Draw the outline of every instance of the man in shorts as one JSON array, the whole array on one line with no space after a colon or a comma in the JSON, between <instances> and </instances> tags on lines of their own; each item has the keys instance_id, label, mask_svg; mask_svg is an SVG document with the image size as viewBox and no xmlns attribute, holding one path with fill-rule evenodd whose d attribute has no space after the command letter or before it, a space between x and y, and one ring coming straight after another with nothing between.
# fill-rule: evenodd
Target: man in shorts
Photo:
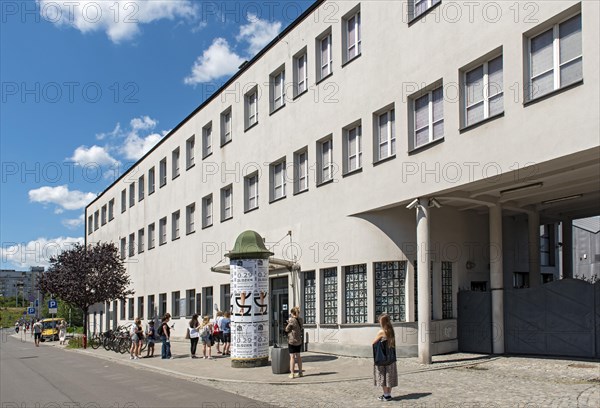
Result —
<instances>
[{"instance_id":1,"label":"man in shorts","mask_svg":"<svg viewBox=\"0 0 600 408\"><path fill-rule=\"evenodd\" d=\"M42 334L42 324L40 319L38 319L36 323L33 324L32 331L34 337L35 347L39 347L40 342Z\"/></svg>"}]
</instances>

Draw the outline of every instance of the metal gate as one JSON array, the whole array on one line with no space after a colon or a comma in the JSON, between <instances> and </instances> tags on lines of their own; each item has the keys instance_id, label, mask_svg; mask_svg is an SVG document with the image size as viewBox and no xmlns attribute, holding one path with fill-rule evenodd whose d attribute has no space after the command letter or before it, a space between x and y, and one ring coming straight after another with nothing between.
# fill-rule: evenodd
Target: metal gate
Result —
<instances>
[{"instance_id":1,"label":"metal gate","mask_svg":"<svg viewBox=\"0 0 600 408\"><path fill-rule=\"evenodd\" d=\"M491 292L462 291L458 293L458 347L461 352L486 353L492 353L491 322Z\"/></svg>"}]
</instances>

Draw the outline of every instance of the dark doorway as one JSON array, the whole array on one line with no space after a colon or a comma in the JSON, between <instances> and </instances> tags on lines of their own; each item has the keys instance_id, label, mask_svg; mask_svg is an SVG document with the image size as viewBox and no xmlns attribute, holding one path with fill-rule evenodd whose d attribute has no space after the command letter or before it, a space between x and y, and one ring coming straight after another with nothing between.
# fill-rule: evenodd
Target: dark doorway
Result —
<instances>
[{"instance_id":1,"label":"dark doorway","mask_svg":"<svg viewBox=\"0 0 600 408\"><path fill-rule=\"evenodd\" d=\"M284 277L272 278L270 281L270 290L271 296L270 300L271 310L270 316L271 336L270 345L276 344L280 346L287 345L287 337L284 332L285 323L288 319L289 314L288 291L288 276Z\"/></svg>"}]
</instances>

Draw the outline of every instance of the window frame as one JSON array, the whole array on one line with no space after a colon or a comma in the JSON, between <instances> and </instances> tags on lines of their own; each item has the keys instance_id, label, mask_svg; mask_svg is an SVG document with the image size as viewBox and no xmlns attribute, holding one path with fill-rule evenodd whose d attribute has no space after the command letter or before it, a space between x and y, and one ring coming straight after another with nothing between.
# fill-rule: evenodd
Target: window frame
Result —
<instances>
[{"instance_id":1,"label":"window frame","mask_svg":"<svg viewBox=\"0 0 600 408\"><path fill-rule=\"evenodd\" d=\"M286 158L284 157L274 162L269 166L270 180L270 203L286 198L287 194L286 190L287 178ZM280 192L279 196L277 192L278 188Z\"/></svg>"},{"instance_id":2,"label":"window frame","mask_svg":"<svg viewBox=\"0 0 600 408\"><path fill-rule=\"evenodd\" d=\"M334 180L333 176L334 172L333 151L333 136L331 135L322 139L317 142L317 186L325 184ZM328 147L326 154L323 149L326 144ZM328 177L324 177L326 172L328 172ZM325 159L327 155L327 163Z\"/></svg>"},{"instance_id":3,"label":"window frame","mask_svg":"<svg viewBox=\"0 0 600 408\"><path fill-rule=\"evenodd\" d=\"M181 217L180 210L176 210L178 211L173 212L171 218L172 218L171 227L171 231L172 235L171 240L174 241L180 238L180 227Z\"/></svg>"},{"instance_id":4,"label":"window frame","mask_svg":"<svg viewBox=\"0 0 600 408\"><path fill-rule=\"evenodd\" d=\"M108 208L108 220L109 222L113 220L114 218L114 208L115 200L113 197L110 201L109 199Z\"/></svg>"},{"instance_id":5,"label":"window frame","mask_svg":"<svg viewBox=\"0 0 600 408\"><path fill-rule=\"evenodd\" d=\"M186 235L188 235L195 232L195 211L196 213L195 203L192 203L187 206L186 207Z\"/></svg>"},{"instance_id":6,"label":"window frame","mask_svg":"<svg viewBox=\"0 0 600 408\"><path fill-rule=\"evenodd\" d=\"M308 91L308 55L306 47L305 47L293 57L293 69L294 91L294 98L298 97ZM303 68L303 76L301 70L299 65L300 61L303 61L302 70Z\"/></svg>"},{"instance_id":7,"label":"window frame","mask_svg":"<svg viewBox=\"0 0 600 408\"><path fill-rule=\"evenodd\" d=\"M192 135L191 137L186 140L186 171L193 167L195 164L195 135Z\"/></svg>"},{"instance_id":8,"label":"window frame","mask_svg":"<svg viewBox=\"0 0 600 408\"><path fill-rule=\"evenodd\" d=\"M213 218L214 202L212 193L202 198L202 229L207 228L212 226L214 221Z\"/></svg>"},{"instance_id":9,"label":"window frame","mask_svg":"<svg viewBox=\"0 0 600 408\"><path fill-rule=\"evenodd\" d=\"M131 182L129 185L129 208L133 207L134 206L136 202L135 189L135 182Z\"/></svg>"},{"instance_id":10,"label":"window frame","mask_svg":"<svg viewBox=\"0 0 600 408\"><path fill-rule=\"evenodd\" d=\"M270 93L270 114L274 113L286 105L285 72L285 64L269 75L271 76L269 77ZM277 86L279 86L279 92L277 92Z\"/></svg>"},{"instance_id":11,"label":"window frame","mask_svg":"<svg viewBox=\"0 0 600 408\"><path fill-rule=\"evenodd\" d=\"M294 153L294 194L298 194L309 190L309 176L308 153L308 146ZM303 188L302 183L303 179L305 184ZM302 166L304 163L304 171L302 171ZM301 161L301 157L305 157L303 161Z\"/></svg>"},{"instance_id":12,"label":"window frame","mask_svg":"<svg viewBox=\"0 0 600 408\"><path fill-rule=\"evenodd\" d=\"M362 124L360 120L348 126L343 129L344 171L345 175L358 171L362 169ZM351 144L351 135L354 130L356 132L354 138L356 148L354 153L350 152ZM351 168L351 162L353 158L356 160L356 167Z\"/></svg>"},{"instance_id":13,"label":"window frame","mask_svg":"<svg viewBox=\"0 0 600 408\"><path fill-rule=\"evenodd\" d=\"M220 193L221 199L221 222L229 220L233 218L233 184L228 184L230 185L224 187L220 189L221 195ZM229 197L227 197L227 191L229 191ZM228 210L230 212L228 216L227 214ZM229 202L226 201L229 200Z\"/></svg>"},{"instance_id":14,"label":"window frame","mask_svg":"<svg viewBox=\"0 0 600 408\"><path fill-rule=\"evenodd\" d=\"M156 228L154 221L153 223L149 224L148 227L148 250L155 248L156 242L155 238Z\"/></svg>"},{"instance_id":15,"label":"window frame","mask_svg":"<svg viewBox=\"0 0 600 408\"><path fill-rule=\"evenodd\" d=\"M360 56L362 52L362 32L361 15L360 4L343 18L343 34L344 38L343 59L344 64L347 64ZM350 29L350 23L354 18L354 38L350 41L351 34ZM356 52L355 55L351 56L351 48L355 48Z\"/></svg>"},{"instance_id":16,"label":"window frame","mask_svg":"<svg viewBox=\"0 0 600 408\"><path fill-rule=\"evenodd\" d=\"M180 148L178 147L172 151L172 180L176 179L180 174Z\"/></svg>"},{"instance_id":17,"label":"window frame","mask_svg":"<svg viewBox=\"0 0 600 408\"><path fill-rule=\"evenodd\" d=\"M244 197L245 195L244 203L245 207L244 211L248 212L259 208L259 176L258 171L256 171L244 177ZM252 195L253 192L251 190L252 186L254 189L254 194ZM250 204L254 200L254 205ZM253 181L253 185L249 184Z\"/></svg>"},{"instance_id":18,"label":"window frame","mask_svg":"<svg viewBox=\"0 0 600 408\"><path fill-rule=\"evenodd\" d=\"M258 86L254 86L251 90L244 95L245 119L245 130L248 130L252 127L258 124L258 100L259 102L258 93Z\"/></svg>"},{"instance_id":19,"label":"window frame","mask_svg":"<svg viewBox=\"0 0 600 408\"><path fill-rule=\"evenodd\" d=\"M231 106L220 114L221 126L221 148L232 141L233 129L232 112L232 108Z\"/></svg>"},{"instance_id":20,"label":"window frame","mask_svg":"<svg viewBox=\"0 0 600 408\"><path fill-rule=\"evenodd\" d=\"M150 195L155 192L155 168L153 165L148 171L148 195Z\"/></svg>"},{"instance_id":21,"label":"window frame","mask_svg":"<svg viewBox=\"0 0 600 408\"><path fill-rule=\"evenodd\" d=\"M333 74L333 51L332 46L333 44L332 37L333 39L331 26L316 39L317 45L316 49L317 49L316 55L317 55L316 67L317 75L317 84L323 80ZM323 49L323 43L327 41L326 53L327 55L325 63L323 57L324 50ZM327 68L325 74L324 72L325 68Z\"/></svg>"},{"instance_id":22,"label":"window frame","mask_svg":"<svg viewBox=\"0 0 600 408\"><path fill-rule=\"evenodd\" d=\"M145 231L145 230L146 229L142 228L138 230L138 246L137 250L138 254L144 252Z\"/></svg>"},{"instance_id":23,"label":"window frame","mask_svg":"<svg viewBox=\"0 0 600 408\"><path fill-rule=\"evenodd\" d=\"M212 120L202 128L202 158L204 159L212 154L212 128L213 130L212 124Z\"/></svg>"},{"instance_id":24,"label":"window frame","mask_svg":"<svg viewBox=\"0 0 600 408\"><path fill-rule=\"evenodd\" d=\"M444 111L443 107L444 103L443 85L441 81L437 81L433 84L411 96L409 106L410 112L409 116L411 119L409 122L411 127L410 130L410 142L411 150L417 150L436 142L444 140L445 136L445 128L441 136L436 137L435 139L434 130L435 125L440 123L444 124ZM426 97L428 98L428 116L427 125L417 129L417 102ZM434 122L434 93L441 90L441 119L435 120ZM426 128L428 129L428 138L427 142L417 145L417 133Z\"/></svg>"},{"instance_id":25,"label":"window frame","mask_svg":"<svg viewBox=\"0 0 600 408\"><path fill-rule=\"evenodd\" d=\"M165 156L159 163L159 188L160 188L164 187L167 183L167 177L168 179L167 170L167 159Z\"/></svg>"},{"instance_id":26,"label":"window frame","mask_svg":"<svg viewBox=\"0 0 600 408\"><path fill-rule=\"evenodd\" d=\"M159 220L159 230L158 234L159 238L159 246L163 245L167 243L167 217L165 216Z\"/></svg>"},{"instance_id":27,"label":"window frame","mask_svg":"<svg viewBox=\"0 0 600 408\"><path fill-rule=\"evenodd\" d=\"M374 113L373 118L373 122L374 128L373 132L374 136L374 155L375 159L374 162L376 163L395 157L396 154L395 107L393 103L392 105ZM382 142L381 131L382 128L381 123L381 119L385 114L387 118L385 127L386 129L386 135L385 142ZM383 157L381 154L381 149L384 144L386 144L387 155Z\"/></svg>"},{"instance_id":28,"label":"window frame","mask_svg":"<svg viewBox=\"0 0 600 408\"><path fill-rule=\"evenodd\" d=\"M504 56L501 50L500 52L494 52L475 63L466 68L461 70L462 89L463 95L461 99L462 105L461 120L463 128L465 128L476 125L489 119L504 113ZM469 92L467 79L469 74L482 67L482 86L483 96L481 101L475 102L468 104L468 98ZM489 63L494 61L500 57L501 63L502 87L501 91L492 95L489 77ZM483 103L483 116L480 120L468 123L468 115L469 109ZM491 115L490 112L490 100L498 97L502 98L502 110Z\"/></svg>"},{"instance_id":29,"label":"window frame","mask_svg":"<svg viewBox=\"0 0 600 408\"><path fill-rule=\"evenodd\" d=\"M144 189L145 183L145 177L146 176L142 175L138 178L138 202L142 201L144 199L145 191L145 187Z\"/></svg>"}]
</instances>

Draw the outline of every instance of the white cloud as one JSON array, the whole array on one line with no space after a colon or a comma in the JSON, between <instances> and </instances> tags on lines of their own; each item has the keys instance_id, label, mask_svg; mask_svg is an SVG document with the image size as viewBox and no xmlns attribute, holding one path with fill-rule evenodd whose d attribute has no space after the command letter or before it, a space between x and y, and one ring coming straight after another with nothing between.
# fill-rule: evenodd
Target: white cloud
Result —
<instances>
[{"instance_id":1,"label":"white cloud","mask_svg":"<svg viewBox=\"0 0 600 408\"><path fill-rule=\"evenodd\" d=\"M184 79L185 84L192 85L213 80L224 76L228 76L234 74L245 60L233 51L231 49L229 44L225 38L216 38L208 49L203 52L202 56L198 57L192 68L192 73Z\"/></svg>"},{"instance_id":2,"label":"white cloud","mask_svg":"<svg viewBox=\"0 0 600 408\"><path fill-rule=\"evenodd\" d=\"M82 225L82 223L83 225L85 220L85 216L86 215L82 214L77 218L73 219L66 219L62 220L62 224L66 227L70 229L76 229Z\"/></svg>"},{"instance_id":3,"label":"white cloud","mask_svg":"<svg viewBox=\"0 0 600 408\"><path fill-rule=\"evenodd\" d=\"M121 128L120 123L117 123L113 131L109 132L105 132L97 134L96 133L96 138L99 140L103 140L108 137L112 138L116 137L121 134Z\"/></svg>"},{"instance_id":4,"label":"white cloud","mask_svg":"<svg viewBox=\"0 0 600 408\"><path fill-rule=\"evenodd\" d=\"M143 130L148 130L153 129L157 126L157 121L147 116L143 116L141 117L132 119L130 122L131 129L134 131Z\"/></svg>"},{"instance_id":5,"label":"white cloud","mask_svg":"<svg viewBox=\"0 0 600 408\"><path fill-rule=\"evenodd\" d=\"M104 31L113 43L131 40L140 33L140 25L147 24L164 19L172 20L179 19L185 19L190 20L196 18L198 9L191 0L115 0L109 1L87 0L81 0L74 2L58 2L54 0L36 0L42 17L58 26L70 26L85 34L91 32Z\"/></svg>"},{"instance_id":6,"label":"white cloud","mask_svg":"<svg viewBox=\"0 0 600 408\"><path fill-rule=\"evenodd\" d=\"M254 14L248 13L247 18L248 24L241 26L239 33L236 39L239 42L244 41L249 44L248 52L251 57L258 53L261 49L274 39L280 31L282 26L281 22L276 21L270 22L259 18Z\"/></svg>"},{"instance_id":7,"label":"white cloud","mask_svg":"<svg viewBox=\"0 0 600 408\"><path fill-rule=\"evenodd\" d=\"M76 210L84 207L96 197L96 195L92 193L86 193L76 190L70 191L67 185L52 187L47 186L32 190L29 191L29 198L31 202L37 202L47 204L55 204L66 210Z\"/></svg>"},{"instance_id":8,"label":"white cloud","mask_svg":"<svg viewBox=\"0 0 600 408\"><path fill-rule=\"evenodd\" d=\"M82 146L78 147L74 152L73 156L69 160L74 162L80 166L84 166L92 164L101 166L104 165L111 165L109 166L117 165L119 162L109 154L106 148L95 145L89 148Z\"/></svg>"},{"instance_id":9,"label":"white cloud","mask_svg":"<svg viewBox=\"0 0 600 408\"><path fill-rule=\"evenodd\" d=\"M149 135L144 137L140 137L136 132L131 132L127 137L121 149L124 156L129 160L137 160L140 158L162 139L162 135L155 133Z\"/></svg>"},{"instance_id":10,"label":"white cloud","mask_svg":"<svg viewBox=\"0 0 600 408\"><path fill-rule=\"evenodd\" d=\"M57 255L61 252L72 248L75 243L83 244L85 240L81 237L60 237L51 239L40 237L35 240L24 243L4 243L0 249L3 263L10 263L20 267L40 266L49 267L50 258Z\"/></svg>"}]
</instances>

